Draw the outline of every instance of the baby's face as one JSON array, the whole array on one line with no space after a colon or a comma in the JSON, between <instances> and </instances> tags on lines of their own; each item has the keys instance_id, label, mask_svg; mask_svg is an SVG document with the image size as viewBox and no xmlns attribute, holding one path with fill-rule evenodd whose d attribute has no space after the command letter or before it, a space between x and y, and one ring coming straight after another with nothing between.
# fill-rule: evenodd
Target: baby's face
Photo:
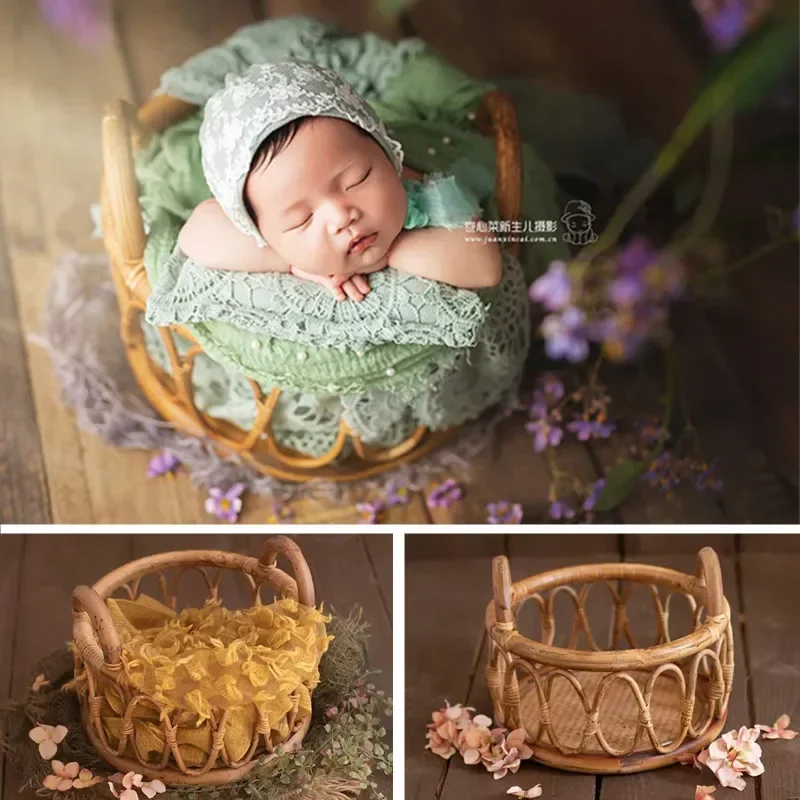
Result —
<instances>
[{"instance_id":1,"label":"baby's face","mask_svg":"<svg viewBox=\"0 0 800 800\"><path fill-rule=\"evenodd\" d=\"M391 244L402 230L407 210L406 193L401 180L384 151L371 136L363 135L348 121L330 117L317 117L301 127L290 142L278 155L251 171L243 189L253 209L261 235L279 256L296 268L319 275L354 274L377 266L386 256ZM354 237L373 235L375 240L368 246L349 251Z\"/></svg>"}]
</instances>

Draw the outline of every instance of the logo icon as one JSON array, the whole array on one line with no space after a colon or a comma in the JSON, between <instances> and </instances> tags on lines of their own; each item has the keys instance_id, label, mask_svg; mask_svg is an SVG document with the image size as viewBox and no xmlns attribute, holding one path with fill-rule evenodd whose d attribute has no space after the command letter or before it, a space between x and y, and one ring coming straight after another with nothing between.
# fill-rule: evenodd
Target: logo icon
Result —
<instances>
[{"instance_id":1,"label":"logo icon","mask_svg":"<svg viewBox=\"0 0 800 800\"><path fill-rule=\"evenodd\" d=\"M565 242L575 245L585 245L595 242L598 237L592 228L592 222L595 218L589 203L579 200L569 200L566 205L561 220L565 223L567 230L562 237Z\"/></svg>"}]
</instances>

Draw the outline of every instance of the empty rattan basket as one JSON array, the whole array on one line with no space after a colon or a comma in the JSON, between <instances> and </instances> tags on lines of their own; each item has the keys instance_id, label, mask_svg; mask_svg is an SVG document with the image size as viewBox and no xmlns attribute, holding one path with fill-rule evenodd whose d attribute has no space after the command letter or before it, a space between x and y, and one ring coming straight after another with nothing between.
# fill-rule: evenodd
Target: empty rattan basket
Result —
<instances>
[{"instance_id":1,"label":"empty rattan basket","mask_svg":"<svg viewBox=\"0 0 800 800\"><path fill-rule=\"evenodd\" d=\"M260 559L223 551L195 550L162 553L135 560L105 575L92 587L78 586L73 593L75 672L84 729L103 760L125 773L132 771L174 785L221 785L241 779L261 758L272 759L279 743L285 752L299 748L310 725L310 714L297 714L297 696L293 696L293 708L279 722L286 734L276 741L276 719L270 720L258 704L249 716L250 726L239 725L237 735L245 738L243 758L231 759L225 739L230 709L216 709L204 724L209 754L199 766L188 766L178 739L182 726L193 727L183 719L181 709L162 714L163 706L151 696L136 689L128 678L122 657L122 643L106 601L117 591L131 601L141 597L141 580L153 575L166 606L177 611L176 594L184 574L198 572L209 599L221 600L221 587L230 585L234 592L236 578L244 582L237 594L252 606L260 606L262 589L274 589L276 596L295 598L304 606L314 607L316 597L309 568L297 544L283 535L267 539ZM146 724L148 733L163 742L163 750L147 760L142 757L136 740ZM294 578L275 566L279 553L287 558L293 567ZM112 718L117 736L109 734L109 714ZM313 683L302 689L313 693ZM235 573L232 579L224 576L227 572Z\"/></svg>"},{"instance_id":2,"label":"empty rattan basket","mask_svg":"<svg viewBox=\"0 0 800 800\"><path fill-rule=\"evenodd\" d=\"M734 657L729 605L723 595L719 559L710 547L699 552L697 577L660 567L629 563L610 563L555 569L512 584L508 560L502 556L493 561L493 600L485 612L490 651L486 677L497 722L511 728L523 727L535 760L557 768L593 774L639 772L677 762L683 754L698 752L718 736L725 722L734 672ZM650 646L639 645L632 627L634 612L628 601L640 591L652 602ZM520 610L527 601L533 601L540 623L540 634L534 639L519 634ZM678 614L678 597L684 598L684 616L688 618L686 634L674 639L670 633L671 615ZM610 613L607 649L599 645L596 622L606 604ZM641 627L643 606L636 605L636 628ZM567 641L565 648L552 644L560 633ZM630 649L618 649L624 641Z\"/></svg>"}]
</instances>

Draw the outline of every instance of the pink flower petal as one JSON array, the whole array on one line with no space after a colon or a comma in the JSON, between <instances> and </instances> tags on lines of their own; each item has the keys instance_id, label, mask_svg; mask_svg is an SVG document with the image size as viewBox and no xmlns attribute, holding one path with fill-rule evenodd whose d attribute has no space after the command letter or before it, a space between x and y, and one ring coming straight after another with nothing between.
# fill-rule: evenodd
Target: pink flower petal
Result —
<instances>
[{"instance_id":1,"label":"pink flower petal","mask_svg":"<svg viewBox=\"0 0 800 800\"><path fill-rule=\"evenodd\" d=\"M78 762L70 762L65 765L63 773L64 777L68 777L73 779L77 777L79 773L80 769Z\"/></svg>"},{"instance_id":2,"label":"pink flower petal","mask_svg":"<svg viewBox=\"0 0 800 800\"><path fill-rule=\"evenodd\" d=\"M73 783L72 779L68 778L61 778L57 786L57 790L60 792L65 792L73 787Z\"/></svg>"},{"instance_id":3,"label":"pink flower petal","mask_svg":"<svg viewBox=\"0 0 800 800\"><path fill-rule=\"evenodd\" d=\"M56 744L52 739L48 739L39 743L39 752L41 757L45 760L51 760L56 754L58 749Z\"/></svg>"},{"instance_id":4,"label":"pink flower petal","mask_svg":"<svg viewBox=\"0 0 800 800\"><path fill-rule=\"evenodd\" d=\"M61 743L68 733L68 728L62 725L57 725L53 730L52 737L51 737L56 744Z\"/></svg>"},{"instance_id":5,"label":"pink flower petal","mask_svg":"<svg viewBox=\"0 0 800 800\"><path fill-rule=\"evenodd\" d=\"M712 786L708 786L696 785L695 800L711 800L711 795L716 791L716 787Z\"/></svg>"},{"instance_id":6,"label":"pink flower petal","mask_svg":"<svg viewBox=\"0 0 800 800\"><path fill-rule=\"evenodd\" d=\"M33 740L35 743L39 744L51 738L52 727L48 726L38 725L29 731L29 738Z\"/></svg>"},{"instance_id":7,"label":"pink flower petal","mask_svg":"<svg viewBox=\"0 0 800 800\"><path fill-rule=\"evenodd\" d=\"M58 784L60 780L59 776L53 775L49 775L44 778L42 783L44 787L54 791L57 790Z\"/></svg>"},{"instance_id":8,"label":"pink flower petal","mask_svg":"<svg viewBox=\"0 0 800 800\"><path fill-rule=\"evenodd\" d=\"M745 788L745 782L740 773L728 766L723 766L716 772L716 776L722 786L725 787L735 788L741 791Z\"/></svg>"},{"instance_id":9,"label":"pink flower petal","mask_svg":"<svg viewBox=\"0 0 800 800\"><path fill-rule=\"evenodd\" d=\"M463 760L466 764L470 765L478 763L481 759L480 751L476 749L468 749L462 753Z\"/></svg>"}]
</instances>

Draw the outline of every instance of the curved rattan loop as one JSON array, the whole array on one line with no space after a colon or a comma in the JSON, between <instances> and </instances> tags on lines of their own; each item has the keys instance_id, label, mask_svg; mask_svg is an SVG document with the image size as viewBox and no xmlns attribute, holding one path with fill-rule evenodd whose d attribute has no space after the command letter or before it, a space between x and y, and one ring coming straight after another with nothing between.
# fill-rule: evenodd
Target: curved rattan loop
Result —
<instances>
[{"instance_id":1,"label":"curved rattan loop","mask_svg":"<svg viewBox=\"0 0 800 800\"><path fill-rule=\"evenodd\" d=\"M202 351L189 329L177 324L160 330L171 364L171 374L164 371L150 356L141 329L141 316L151 292L144 263L145 236L134 165L134 151L145 144L151 134L162 131L193 113L197 107L168 95L154 95L138 111L128 102L120 100L107 105L101 126L103 179L100 191L104 241L111 260L111 270L121 314L121 334L130 366L144 394L162 417L190 435L205 437L227 455L234 451L255 470L285 481L304 481L318 477L338 482L364 479L417 459L444 443L458 428L432 432L422 425L400 443L380 450L367 447L343 423L330 450L317 457L306 456L279 446L271 431L272 414L281 389L274 389L267 404L256 391L257 416L249 431L200 411L193 400L193 358ZM518 220L521 209L521 153L516 114L511 97L502 91L492 90L484 95L475 120L482 131L496 140L496 192L498 209L505 220ZM190 355L181 357L174 346L173 332L194 345ZM352 443L354 455L339 462L348 440ZM514 255L518 255L519 245L515 241L507 246Z\"/></svg>"},{"instance_id":2,"label":"curved rattan loop","mask_svg":"<svg viewBox=\"0 0 800 800\"><path fill-rule=\"evenodd\" d=\"M285 536L275 536L267 539L263 547L259 562L266 567L272 568L276 567L277 555L283 555L291 563L297 587L298 601L308 606L315 606L315 593L312 576L308 564L299 547L293 540Z\"/></svg>"},{"instance_id":3,"label":"curved rattan loop","mask_svg":"<svg viewBox=\"0 0 800 800\"><path fill-rule=\"evenodd\" d=\"M697 577L659 567L622 563L589 565L553 570L512 584L507 558L495 558L492 565L492 599L485 612L490 645L486 678L497 722L508 727L523 727L536 759L555 767L600 773L635 772L676 762L685 752L699 752L724 726L733 678L733 644L729 605L724 597L718 558L709 547L699 552ZM636 585L643 586L653 604L653 645L638 648L626 610ZM591 588L604 583L614 604L609 635L610 650L601 650L590 626ZM517 631L517 612L528 599L536 600L541 616L541 641L529 640ZM675 593L687 597L693 631L672 641L669 609ZM572 613L571 631L564 618L570 646L555 647L556 598L568 596ZM632 649L613 650L626 639ZM583 633L587 649L576 649Z\"/></svg>"},{"instance_id":4,"label":"curved rattan loop","mask_svg":"<svg viewBox=\"0 0 800 800\"><path fill-rule=\"evenodd\" d=\"M290 752L300 746L310 723L310 717L297 721L298 693L292 696L294 706L285 717L285 727L288 732L286 741L271 740L273 726L260 709L256 706L256 724L244 756L237 761L231 759L225 745L228 709L218 709L211 719L211 745L208 755L199 766L188 766L177 740L179 710L165 715L163 707L152 697L137 690L128 684L122 662L120 640L105 602L115 591L123 591L130 600L138 598L141 579L147 575L156 575L166 605L177 611L178 583L186 572L199 571L210 599L219 600L222 572L228 570L241 573L252 593L254 605L260 603L260 586L268 583L280 594L295 597L305 605L315 606L315 596L312 576L299 546L286 536L267 538L260 559L223 551L191 550L156 554L126 564L102 577L93 587L78 586L73 593L73 635L76 646L76 679L85 680L85 692L81 693L81 716L88 736L105 760L125 772L134 771L160 778L169 784L222 784L241 779L254 765L259 751L268 758L275 757L278 742L283 752ZM164 736L164 748L154 760L135 759L125 753L140 753L136 743L137 718L134 713L140 704L154 708ZM115 694L120 706L120 734L117 745L111 746L101 715L109 691ZM287 557L295 574L293 578L274 565L278 554ZM175 570L174 579L168 580L165 571Z\"/></svg>"}]
</instances>

